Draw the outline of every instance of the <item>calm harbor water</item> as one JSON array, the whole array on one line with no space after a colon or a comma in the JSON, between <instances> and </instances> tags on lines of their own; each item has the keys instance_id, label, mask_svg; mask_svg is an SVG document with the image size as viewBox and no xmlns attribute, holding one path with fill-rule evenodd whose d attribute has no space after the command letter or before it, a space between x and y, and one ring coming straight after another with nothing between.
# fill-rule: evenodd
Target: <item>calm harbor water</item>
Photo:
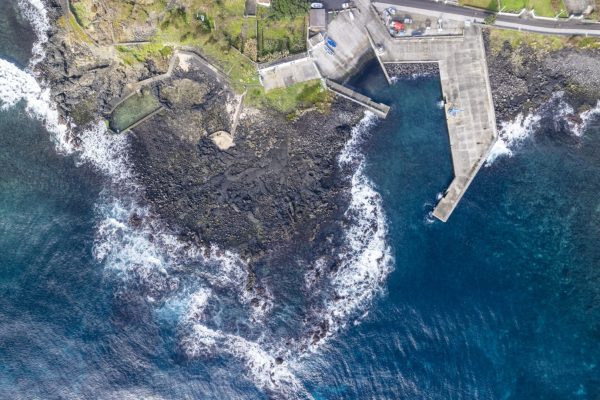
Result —
<instances>
[{"instance_id":1,"label":"calm harbor water","mask_svg":"<svg viewBox=\"0 0 600 400\"><path fill-rule=\"evenodd\" d=\"M439 79L431 77L399 81L389 88L375 69L368 69L352 83L393 107L388 119L376 123L363 138L362 150L366 156L366 173L381 196L389 228L388 239L395 258L394 269L359 324L350 324L316 352L303 358L294 375L315 399L596 399L600 397L600 306L598 282L600 223L600 126L592 122L582 137L574 137L548 114L535 134L514 150L514 157L499 158L482 170L447 224L432 221L429 216L438 195L451 182L451 163L443 111L437 104L440 96ZM0 112L0 399L55 399L70 398L261 399L279 395L260 389L227 354L189 361L181 352L177 329L171 319L177 307L158 313L142 299L134 283L121 285L94 255L94 242L107 179L85 164L77 163L73 156L58 155L47 131L19 105ZM34 37L21 34L29 29L9 0L2 5L0 57L24 67Z\"/></svg>"}]
</instances>

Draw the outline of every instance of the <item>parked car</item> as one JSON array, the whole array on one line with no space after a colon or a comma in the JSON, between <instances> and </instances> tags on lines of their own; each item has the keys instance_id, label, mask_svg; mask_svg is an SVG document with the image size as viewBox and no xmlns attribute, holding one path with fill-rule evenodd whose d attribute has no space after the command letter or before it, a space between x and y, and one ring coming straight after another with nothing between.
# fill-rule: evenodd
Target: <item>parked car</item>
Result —
<instances>
[{"instance_id":1,"label":"parked car","mask_svg":"<svg viewBox=\"0 0 600 400\"><path fill-rule=\"evenodd\" d=\"M314 9L320 9L324 8L324 7L323 3L313 2L315 3L311 3L310 7Z\"/></svg>"},{"instance_id":2,"label":"parked car","mask_svg":"<svg viewBox=\"0 0 600 400\"><path fill-rule=\"evenodd\" d=\"M332 39L328 37L327 37L326 41L329 46L333 48L336 48L337 47L337 43Z\"/></svg>"},{"instance_id":3,"label":"parked car","mask_svg":"<svg viewBox=\"0 0 600 400\"><path fill-rule=\"evenodd\" d=\"M351 7L351 4L347 2L345 3L343 3L342 6L343 9L346 9Z\"/></svg>"}]
</instances>

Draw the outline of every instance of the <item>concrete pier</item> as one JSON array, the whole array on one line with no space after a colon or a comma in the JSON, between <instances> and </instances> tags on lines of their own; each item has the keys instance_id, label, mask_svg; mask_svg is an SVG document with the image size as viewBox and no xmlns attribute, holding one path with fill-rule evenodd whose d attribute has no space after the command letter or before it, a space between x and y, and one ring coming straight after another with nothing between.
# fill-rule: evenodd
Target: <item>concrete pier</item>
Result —
<instances>
[{"instance_id":1,"label":"concrete pier","mask_svg":"<svg viewBox=\"0 0 600 400\"><path fill-rule=\"evenodd\" d=\"M370 98L351 89L332 81L326 79L325 82L327 88L338 95L339 95L365 107L377 115L382 118L386 118L389 111L390 107L384 104L375 102Z\"/></svg>"},{"instance_id":2,"label":"concrete pier","mask_svg":"<svg viewBox=\"0 0 600 400\"><path fill-rule=\"evenodd\" d=\"M445 110L453 164L454 179L435 208L433 214L438 219L445 222L454 210L487 157L497 138L495 117L482 38L479 27L467 27L464 32L464 36L451 38L425 38L387 42L388 50L382 57L385 63L422 62L438 62L443 96L446 103Z\"/></svg>"}]
</instances>

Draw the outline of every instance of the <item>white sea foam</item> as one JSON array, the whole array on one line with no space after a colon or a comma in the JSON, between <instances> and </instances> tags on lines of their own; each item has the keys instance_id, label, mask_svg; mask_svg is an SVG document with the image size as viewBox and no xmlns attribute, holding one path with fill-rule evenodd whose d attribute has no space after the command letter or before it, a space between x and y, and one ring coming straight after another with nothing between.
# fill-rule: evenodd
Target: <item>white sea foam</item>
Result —
<instances>
[{"instance_id":1,"label":"white sea foam","mask_svg":"<svg viewBox=\"0 0 600 400\"><path fill-rule=\"evenodd\" d=\"M244 363L255 383L261 387L278 393L288 398L296 398L301 394L308 396L304 388L289 368L290 361L278 360L266 351L257 343L246 339L240 336L207 327L204 321L204 311L211 295L211 290L202 288L191 296L187 310L182 321L182 325L186 330L181 343L187 356L193 358L220 353L224 353L234 357Z\"/></svg>"},{"instance_id":2,"label":"white sea foam","mask_svg":"<svg viewBox=\"0 0 600 400\"><path fill-rule=\"evenodd\" d=\"M45 58L44 46L48 41L48 32L50 28L50 24L46 8L41 0L19 0L18 4L22 15L30 22L36 35L37 39L33 45L32 52L33 56L29 63L29 68L31 69Z\"/></svg>"},{"instance_id":3,"label":"white sea foam","mask_svg":"<svg viewBox=\"0 0 600 400\"><path fill-rule=\"evenodd\" d=\"M36 80L34 76L20 69L10 62L0 59L0 108L5 109L13 107L20 102L24 100L27 113L33 118L39 119L52 134L58 150L64 153L68 153L72 151L72 144L67 140L69 129L66 123L62 121L56 107L51 100L51 94L49 89L42 88Z\"/></svg>"},{"instance_id":4,"label":"white sea foam","mask_svg":"<svg viewBox=\"0 0 600 400\"><path fill-rule=\"evenodd\" d=\"M581 122L572 126L572 131L575 135L579 136L583 135L590 121L599 116L600 114L600 101L598 101L595 107L583 112L579 115Z\"/></svg>"},{"instance_id":5,"label":"white sea foam","mask_svg":"<svg viewBox=\"0 0 600 400\"><path fill-rule=\"evenodd\" d=\"M377 293L382 290L382 284L393 269L393 257L389 246L386 241L388 229L380 195L375 190L372 183L364 173L365 158L360 149L360 145L364 140L369 130L377 120L374 114L368 112L357 126L353 128L352 135L339 157L340 167L349 167L354 170L351 180L351 199L346 215L350 222L345 233L343 248L338 255L338 268L329 279L335 294L325 303L324 310L318 310L319 317L327 320L329 329L324 338L311 348L314 350L329 336L349 323L353 317L364 311ZM313 276L306 276L304 281L309 282Z\"/></svg>"},{"instance_id":6,"label":"white sea foam","mask_svg":"<svg viewBox=\"0 0 600 400\"><path fill-rule=\"evenodd\" d=\"M490 166L497 159L504 156L511 157L520 144L526 140L534 131L540 127L540 122L544 116L551 115L552 120L556 127L565 124L570 134L577 136L582 136L589 122L598 115L600 115L600 102L592 109L585 111L578 115L574 109L564 98L564 92L555 92L548 102L541 106L537 111L526 116L520 114L512 121L502 123L498 140L492 149L486 161L486 166Z\"/></svg>"},{"instance_id":7,"label":"white sea foam","mask_svg":"<svg viewBox=\"0 0 600 400\"><path fill-rule=\"evenodd\" d=\"M502 123L498 139L487 158L486 162L486 166L492 165L497 158L506 156L511 157L513 156L513 150L528 137L529 137L538 126L541 119L541 116L537 114L529 114L526 116L520 114L512 121Z\"/></svg>"}]
</instances>

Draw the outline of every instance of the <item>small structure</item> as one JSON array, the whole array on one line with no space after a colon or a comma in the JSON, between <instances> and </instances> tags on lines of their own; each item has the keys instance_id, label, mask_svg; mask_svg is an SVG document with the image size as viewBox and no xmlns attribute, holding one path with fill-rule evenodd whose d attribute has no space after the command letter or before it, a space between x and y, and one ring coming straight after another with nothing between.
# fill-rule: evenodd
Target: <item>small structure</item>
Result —
<instances>
[{"instance_id":1,"label":"small structure","mask_svg":"<svg viewBox=\"0 0 600 400\"><path fill-rule=\"evenodd\" d=\"M324 37L322 33L321 32L317 32L317 33L310 37L308 41L310 49L311 48L313 48L320 44L324 42Z\"/></svg>"},{"instance_id":2,"label":"small structure","mask_svg":"<svg viewBox=\"0 0 600 400\"><path fill-rule=\"evenodd\" d=\"M271 0L256 0L256 4L261 6L270 7L271 5Z\"/></svg>"},{"instance_id":3,"label":"small structure","mask_svg":"<svg viewBox=\"0 0 600 400\"><path fill-rule=\"evenodd\" d=\"M310 9L309 14L309 29L314 32L319 32L326 29L326 23L327 17L326 10L322 8L323 9Z\"/></svg>"},{"instance_id":4,"label":"small structure","mask_svg":"<svg viewBox=\"0 0 600 400\"><path fill-rule=\"evenodd\" d=\"M228 132L224 131L218 131L208 136L218 148L223 151L227 150L235 145L233 138Z\"/></svg>"}]
</instances>

